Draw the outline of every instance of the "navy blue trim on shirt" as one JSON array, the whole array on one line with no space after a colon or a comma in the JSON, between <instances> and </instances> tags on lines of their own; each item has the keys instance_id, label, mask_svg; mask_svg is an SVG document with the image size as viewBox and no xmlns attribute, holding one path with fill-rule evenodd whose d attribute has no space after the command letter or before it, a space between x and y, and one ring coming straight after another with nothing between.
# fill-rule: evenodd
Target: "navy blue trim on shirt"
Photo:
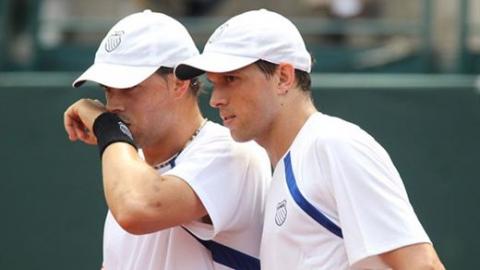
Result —
<instances>
[{"instance_id":1,"label":"navy blue trim on shirt","mask_svg":"<svg viewBox=\"0 0 480 270\"><path fill-rule=\"evenodd\" d=\"M256 258L229 247L216 242L211 240L203 240L199 238L189 231L188 229L184 228L189 234L196 239L206 248L211 251L212 257L214 261L218 263L229 267L233 269L240 270L260 270L260 260Z\"/></svg>"},{"instance_id":2,"label":"navy blue trim on shirt","mask_svg":"<svg viewBox=\"0 0 480 270\"><path fill-rule=\"evenodd\" d=\"M294 200L302 210L321 225L334 234L341 238L343 238L342 230L322 213L311 204L302 194L298 188L295 177L293 171L291 161L290 152L288 152L284 159L285 173L288 188Z\"/></svg>"},{"instance_id":3,"label":"navy blue trim on shirt","mask_svg":"<svg viewBox=\"0 0 480 270\"><path fill-rule=\"evenodd\" d=\"M173 168L176 166L176 159L178 156L179 155L175 156L176 157L172 159L169 163L172 169Z\"/></svg>"}]
</instances>

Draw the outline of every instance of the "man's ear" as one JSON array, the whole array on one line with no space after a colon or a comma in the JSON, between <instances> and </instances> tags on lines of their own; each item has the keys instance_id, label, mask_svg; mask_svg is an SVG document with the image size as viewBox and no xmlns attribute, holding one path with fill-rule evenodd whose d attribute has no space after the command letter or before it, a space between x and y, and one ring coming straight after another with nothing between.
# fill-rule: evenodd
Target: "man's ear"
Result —
<instances>
[{"instance_id":1,"label":"man's ear","mask_svg":"<svg viewBox=\"0 0 480 270\"><path fill-rule=\"evenodd\" d=\"M186 94L189 90L190 80L181 80L174 76L173 75L175 82L174 93L175 97L180 97Z\"/></svg>"},{"instance_id":2,"label":"man's ear","mask_svg":"<svg viewBox=\"0 0 480 270\"><path fill-rule=\"evenodd\" d=\"M295 83L295 71L294 67L290 64L286 63L280 63L277 68L278 82L278 86L279 94L283 95L287 94L290 89L294 87Z\"/></svg>"}]
</instances>

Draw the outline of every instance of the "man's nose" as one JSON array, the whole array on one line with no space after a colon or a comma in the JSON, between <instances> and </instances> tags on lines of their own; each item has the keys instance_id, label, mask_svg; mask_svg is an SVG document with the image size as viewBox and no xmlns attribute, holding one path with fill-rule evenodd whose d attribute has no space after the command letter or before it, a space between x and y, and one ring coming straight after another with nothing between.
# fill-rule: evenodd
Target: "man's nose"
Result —
<instances>
[{"instance_id":1,"label":"man's nose","mask_svg":"<svg viewBox=\"0 0 480 270\"><path fill-rule=\"evenodd\" d=\"M106 108L109 112L116 113L124 111L124 104L121 91L123 91L119 89L107 89L106 92Z\"/></svg>"},{"instance_id":2,"label":"man's nose","mask_svg":"<svg viewBox=\"0 0 480 270\"><path fill-rule=\"evenodd\" d=\"M227 100L224 94L220 93L222 92L220 91L214 87L212 91L211 97L210 100L209 105L214 108L219 108L227 104Z\"/></svg>"}]
</instances>

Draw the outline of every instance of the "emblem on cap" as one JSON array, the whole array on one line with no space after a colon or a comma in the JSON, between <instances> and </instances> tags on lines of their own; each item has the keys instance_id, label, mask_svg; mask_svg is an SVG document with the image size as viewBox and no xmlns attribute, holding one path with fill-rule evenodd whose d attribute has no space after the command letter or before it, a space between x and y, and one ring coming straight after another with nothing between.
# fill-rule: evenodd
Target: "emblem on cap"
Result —
<instances>
[{"instance_id":1,"label":"emblem on cap","mask_svg":"<svg viewBox=\"0 0 480 270\"><path fill-rule=\"evenodd\" d=\"M287 217L286 199L277 204L275 219L275 223L279 226L282 226L284 223Z\"/></svg>"},{"instance_id":2,"label":"emblem on cap","mask_svg":"<svg viewBox=\"0 0 480 270\"><path fill-rule=\"evenodd\" d=\"M117 48L120 44L122 40L122 37L124 33L124 31L116 31L111 34L108 37L105 42L105 49L107 52L111 52Z\"/></svg>"},{"instance_id":3,"label":"emblem on cap","mask_svg":"<svg viewBox=\"0 0 480 270\"><path fill-rule=\"evenodd\" d=\"M228 23L225 23L219 27L212 35L207 42L208 43L212 43L216 41L222 34L226 29L228 27Z\"/></svg>"}]
</instances>

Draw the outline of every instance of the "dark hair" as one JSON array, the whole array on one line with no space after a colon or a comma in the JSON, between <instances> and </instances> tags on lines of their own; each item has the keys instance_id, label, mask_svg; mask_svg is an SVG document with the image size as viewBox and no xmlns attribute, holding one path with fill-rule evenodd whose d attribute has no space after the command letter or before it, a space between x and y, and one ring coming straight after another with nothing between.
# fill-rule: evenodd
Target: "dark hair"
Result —
<instances>
[{"instance_id":1,"label":"dark hair","mask_svg":"<svg viewBox=\"0 0 480 270\"><path fill-rule=\"evenodd\" d=\"M189 88L192 93L196 96L198 97L202 92L201 88L201 84L197 76L194 78L190 79L190 83ZM174 70L174 68L168 67L163 67L164 66L161 67L154 72L162 77L169 74L173 74Z\"/></svg>"},{"instance_id":2,"label":"dark hair","mask_svg":"<svg viewBox=\"0 0 480 270\"><path fill-rule=\"evenodd\" d=\"M311 78L309 73L301 70L295 69L295 75L297 86L302 90L306 92L310 92L311 90ZM268 78L273 75L278 66L279 65L263 60L259 59L261 60L258 60L254 63L261 71Z\"/></svg>"}]
</instances>

